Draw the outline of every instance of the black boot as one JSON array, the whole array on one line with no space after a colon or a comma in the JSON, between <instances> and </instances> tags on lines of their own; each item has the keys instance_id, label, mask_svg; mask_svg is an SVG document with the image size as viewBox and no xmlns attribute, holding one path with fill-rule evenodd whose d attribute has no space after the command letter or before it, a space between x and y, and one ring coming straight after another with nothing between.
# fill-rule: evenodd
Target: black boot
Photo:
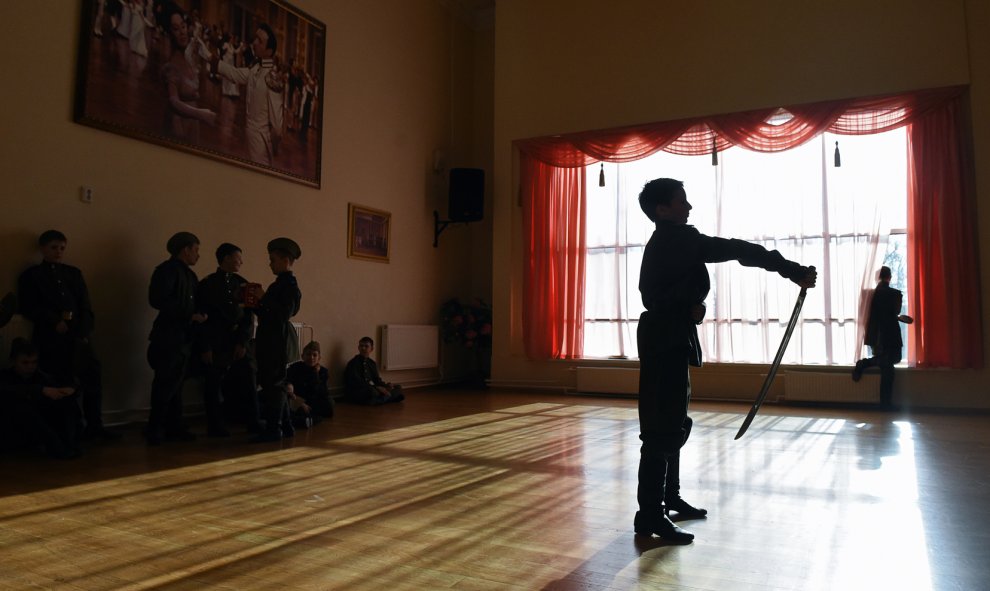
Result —
<instances>
[{"instance_id":1,"label":"black boot","mask_svg":"<svg viewBox=\"0 0 990 591\"><path fill-rule=\"evenodd\" d=\"M693 534L675 525L666 515L652 516L643 515L641 512L637 512L634 523L635 534L642 536L650 536L655 534L665 541L678 544L687 544L692 542L694 538Z\"/></svg>"},{"instance_id":2,"label":"black boot","mask_svg":"<svg viewBox=\"0 0 990 591\"><path fill-rule=\"evenodd\" d=\"M706 517L708 510L694 507L678 496L664 502L664 513L669 516L670 512L674 511L680 519L698 519Z\"/></svg>"},{"instance_id":3,"label":"black boot","mask_svg":"<svg viewBox=\"0 0 990 591\"><path fill-rule=\"evenodd\" d=\"M115 441L121 439L122 435L118 432L110 430L99 424L90 423L86 427L83 433L84 438L90 440Z\"/></svg>"},{"instance_id":4,"label":"black boot","mask_svg":"<svg viewBox=\"0 0 990 591\"><path fill-rule=\"evenodd\" d=\"M230 436L230 432L224 427L222 423L211 423L207 429L207 433L208 437L217 438L224 438Z\"/></svg>"},{"instance_id":5,"label":"black boot","mask_svg":"<svg viewBox=\"0 0 990 591\"><path fill-rule=\"evenodd\" d=\"M267 429L263 432L253 437L249 441L252 443L263 443L279 441L282 439L283 435L281 430L277 427L274 429Z\"/></svg>"},{"instance_id":6,"label":"black boot","mask_svg":"<svg viewBox=\"0 0 990 591\"><path fill-rule=\"evenodd\" d=\"M679 452L669 456L666 477L666 484L664 492L664 507L663 511L665 515L669 515L671 511L675 512L679 519L698 519L707 516L707 509L693 507L681 498L680 492L679 460L680 456Z\"/></svg>"},{"instance_id":7,"label":"black boot","mask_svg":"<svg viewBox=\"0 0 990 591\"><path fill-rule=\"evenodd\" d=\"M856 361L853 369L851 375L853 382L859 382L866 367L865 360L861 359Z\"/></svg>"}]
</instances>

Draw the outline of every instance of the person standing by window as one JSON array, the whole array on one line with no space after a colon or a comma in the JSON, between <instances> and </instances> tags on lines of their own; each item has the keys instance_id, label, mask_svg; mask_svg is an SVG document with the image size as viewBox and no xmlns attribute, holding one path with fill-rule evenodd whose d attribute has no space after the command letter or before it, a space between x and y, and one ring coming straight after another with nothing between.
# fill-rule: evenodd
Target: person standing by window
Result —
<instances>
[{"instance_id":1,"label":"person standing by window","mask_svg":"<svg viewBox=\"0 0 990 591\"><path fill-rule=\"evenodd\" d=\"M900 290L890 287L892 273L890 267L882 266L878 276L878 284L873 293L865 334L865 344L871 349L872 357L857 360L851 378L858 383L864 370L870 367L879 367L881 375L880 386L881 407L892 408L892 398L894 378L894 365L901 361L903 344L898 321L910 324L914 320L909 316L900 314L904 294Z\"/></svg>"}]
</instances>

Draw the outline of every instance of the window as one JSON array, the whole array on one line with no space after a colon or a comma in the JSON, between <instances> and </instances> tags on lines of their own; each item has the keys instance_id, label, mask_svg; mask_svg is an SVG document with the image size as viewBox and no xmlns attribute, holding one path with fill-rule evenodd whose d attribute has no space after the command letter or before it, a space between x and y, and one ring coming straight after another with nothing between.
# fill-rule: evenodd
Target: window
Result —
<instances>
[{"instance_id":1,"label":"window","mask_svg":"<svg viewBox=\"0 0 990 591\"><path fill-rule=\"evenodd\" d=\"M640 263L653 226L638 207L638 194L644 184L655 177L683 179L692 209L690 222L705 234L744 239L781 252L786 258L818 267L819 287L810 291L784 363L850 365L863 354L859 321L864 293L875 286L878 267L885 263L894 270L893 286L904 290L906 263L907 146L905 128L881 134L858 136L823 134L799 147L779 153L761 153L734 147L718 154L718 165L713 167L711 157L681 156L660 152L635 162L587 166L587 219L584 357L636 357L636 325L643 309L638 288ZM797 288L777 275L731 263L709 265L712 282L707 315L699 332L708 362L770 363L775 353L794 304ZM841 167L834 166L836 141L841 154ZM603 169L607 186L599 188L598 177Z\"/></svg>"}]
</instances>

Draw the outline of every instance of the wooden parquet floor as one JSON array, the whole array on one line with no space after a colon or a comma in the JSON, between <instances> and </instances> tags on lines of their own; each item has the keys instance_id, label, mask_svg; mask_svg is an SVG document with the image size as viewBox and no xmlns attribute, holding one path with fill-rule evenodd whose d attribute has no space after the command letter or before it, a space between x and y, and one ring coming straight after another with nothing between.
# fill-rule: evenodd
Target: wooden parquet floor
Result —
<instances>
[{"instance_id":1,"label":"wooden parquet floor","mask_svg":"<svg viewBox=\"0 0 990 591\"><path fill-rule=\"evenodd\" d=\"M337 416L280 444L248 445L246 435L146 448L137 426L127 428L123 441L89 447L79 461L55 461L19 455L0 459L0 589L127 590L149 589L544 590L664 589L671 590L977 590L990 588L988 558L990 434L987 415L900 415L870 410L765 407L744 439L732 441L747 407L723 404L693 404L694 434L682 453L683 496L711 512L707 519L680 523L698 536L691 546L671 546L632 535L639 443L635 401L516 392L413 389L405 403L374 409L339 404Z\"/></svg>"}]
</instances>

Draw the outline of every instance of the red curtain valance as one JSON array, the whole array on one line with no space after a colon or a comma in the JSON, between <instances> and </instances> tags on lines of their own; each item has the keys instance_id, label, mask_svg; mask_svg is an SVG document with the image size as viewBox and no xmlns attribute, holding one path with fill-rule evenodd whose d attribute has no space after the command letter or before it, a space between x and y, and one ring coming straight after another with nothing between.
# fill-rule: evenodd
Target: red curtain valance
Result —
<instances>
[{"instance_id":1,"label":"red curtain valance","mask_svg":"<svg viewBox=\"0 0 990 591\"><path fill-rule=\"evenodd\" d=\"M801 145L824 131L847 135L882 133L909 124L909 253L910 299L917 322L912 326L914 357L919 367L983 368L983 338L980 312L980 266L978 258L973 194L966 165L970 151L962 101L966 88L959 86L878 97L840 100L596 131L514 141L520 155L526 265L524 295L524 342L531 358L572 358L582 356L584 266L584 177L578 169L599 161L626 162L637 160L661 150L682 155L703 155L735 145L756 151L777 152ZM775 117L786 110L792 117Z\"/></svg>"},{"instance_id":2,"label":"red curtain valance","mask_svg":"<svg viewBox=\"0 0 990 591\"><path fill-rule=\"evenodd\" d=\"M949 87L880 97L847 99L656 123L605 130L573 133L530 139L518 140L514 143L521 153L550 165L563 168L582 167L599 161L626 162L641 159L660 150L681 155L709 155L714 148L720 151L732 146L740 146L754 151L769 152L783 151L803 144L822 132L850 135L880 133L906 125L940 107L950 100L963 94L965 87ZM793 117L780 124L768 123L769 119L782 111L790 113Z\"/></svg>"}]
</instances>

